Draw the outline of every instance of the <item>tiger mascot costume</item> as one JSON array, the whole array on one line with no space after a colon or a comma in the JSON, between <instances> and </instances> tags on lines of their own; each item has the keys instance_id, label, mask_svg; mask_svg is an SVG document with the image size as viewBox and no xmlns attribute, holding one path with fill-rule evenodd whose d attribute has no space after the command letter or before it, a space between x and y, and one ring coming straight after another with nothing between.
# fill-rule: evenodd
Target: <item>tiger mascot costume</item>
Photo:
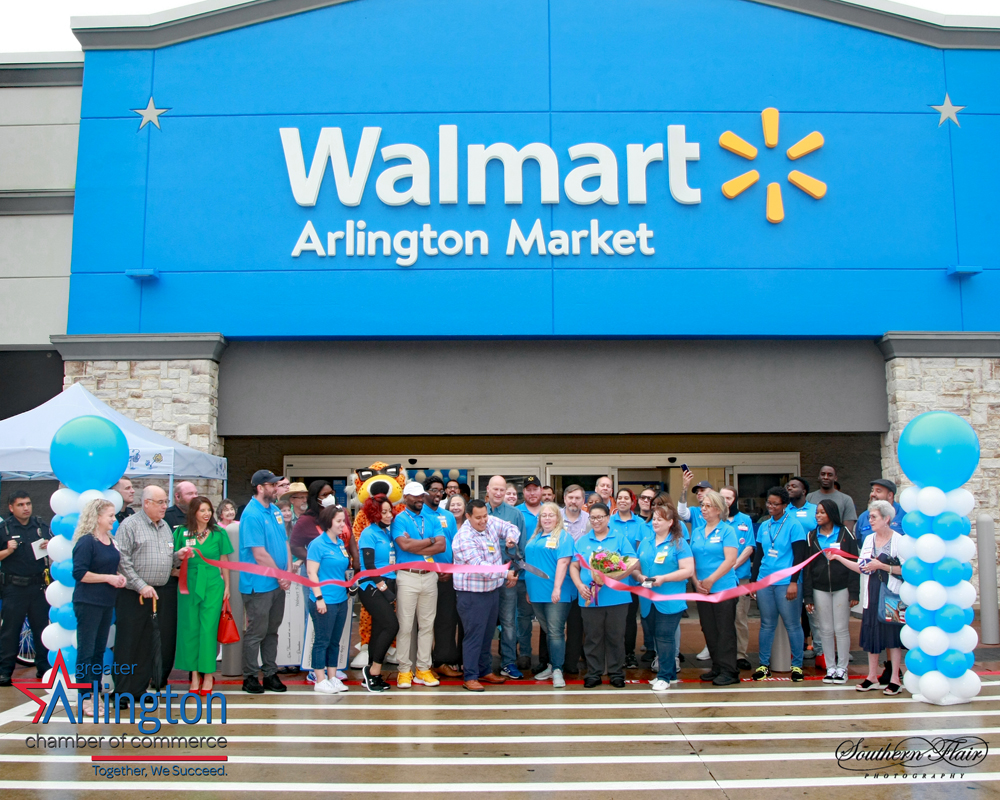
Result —
<instances>
[{"instance_id":1,"label":"tiger mascot costume","mask_svg":"<svg viewBox=\"0 0 1000 800\"><path fill-rule=\"evenodd\" d=\"M384 494L390 502L394 504L394 514L399 512L405 507L402 501L402 491L407 479L406 471L399 464L389 465L383 462L375 462L367 468L357 470L353 476L353 487L348 486L349 494L349 506L354 513L353 534L356 541L368 526L379 521L368 519L363 509L365 501L374 496ZM371 618L367 610L362 607L359 616L360 652L367 660L367 648L371 633Z\"/></svg>"}]
</instances>

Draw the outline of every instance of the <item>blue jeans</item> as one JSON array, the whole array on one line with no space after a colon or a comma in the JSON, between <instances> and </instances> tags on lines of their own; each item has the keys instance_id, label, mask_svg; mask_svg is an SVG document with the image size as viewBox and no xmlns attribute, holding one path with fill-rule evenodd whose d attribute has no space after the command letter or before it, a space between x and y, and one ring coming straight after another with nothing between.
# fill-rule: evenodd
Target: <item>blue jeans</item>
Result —
<instances>
[{"instance_id":1,"label":"blue jeans","mask_svg":"<svg viewBox=\"0 0 1000 800\"><path fill-rule=\"evenodd\" d=\"M346 619L347 601L327 605L326 613L322 614L318 613L315 599L310 592L308 608L314 627L314 640L311 665L314 670L321 670L325 668L337 668L337 662L341 637ZM316 679L321 679L318 674Z\"/></svg>"},{"instance_id":2,"label":"blue jeans","mask_svg":"<svg viewBox=\"0 0 1000 800\"><path fill-rule=\"evenodd\" d=\"M517 648L521 656L531 657L532 651L532 621L534 617L533 608L527 595L526 581L522 575L517 582L517 592L518 596L517 605L516 630Z\"/></svg>"},{"instance_id":3,"label":"blue jeans","mask_svg":"<svg viewBox=\"0 0 1000 800\"><path fill-rule=\"evenodd\" d=\"M486 592L474 592L458 590L455 591L457 609L464 633L462 645L463 673L465 682L476 680L492 673L492 640L497 621L501 588Z\"/></svg>"},{"instance_id":4,"label":"blue jeans","mask_svg":"<svg viewBox=\"0 0 1000 800\"><path fill-rule=\"evenodd\" d=\"M508 588L504 586L500 587L499 607L499 623L501 627L500 648L500 659L501 667L516 663L516 651L517 635L516 626L517 618L518 586Z\"/></svg>"},{"instance_id":5,"label":"blue jeans","mask_svg":"<svg viewBox=\"0 0 1000 800\"><path fill-rule=\"evenodd\" d=\"M784 623L788 636L791 653L791 666L801 668L803 661L804 634L801 625L801 593L793 600L786 600L787 585L774 585L756 591L757 603L761 619L759 639L759 656L761 665L769 666L773 641L779 615Z\"/></svg>"},{"instance_id":6,"label":"blue jeans","mask_svg":"<svg viewBox=\"0 0 1000 800\"><path fill-rule=\"evenodd\" d=\"M114 610L114 606L99 606L95 604L74 601L73 605L77 620L77 676L84 675L81 682L92 684L95 680L101 683L102 677L94 674L94 667L102 667Z\"/></svg>"},{"instance_id":7,"label":"blue jeans","mask_svg":"<svg viewBox=\"0 0 1000 800\"><path fill-rule=\"evenodd\" d=\"M655 648L659 657L657 680L671 681L677 679L676 662L676 654L673 658L666 654L676 653L679 642L679 636L680 620L684 611L667 614L658 611L655 606L651 604L650 613L643 619L648 621L654 633Z\"/></svg>"},{"instance_id":8,"label":"blue jeans","mask_svg":"<svg viewBox=\"0 0 1000 800\"><path fill-rule=\"evenodd\" d=\"M549 658L549 663L553 669L563 669L566 650L566 623L572 603L568 602L553 603L549 602L537 602L532 604L535 615L543 632L545 633L548 646Z\"/></svg>"}]
</instances>

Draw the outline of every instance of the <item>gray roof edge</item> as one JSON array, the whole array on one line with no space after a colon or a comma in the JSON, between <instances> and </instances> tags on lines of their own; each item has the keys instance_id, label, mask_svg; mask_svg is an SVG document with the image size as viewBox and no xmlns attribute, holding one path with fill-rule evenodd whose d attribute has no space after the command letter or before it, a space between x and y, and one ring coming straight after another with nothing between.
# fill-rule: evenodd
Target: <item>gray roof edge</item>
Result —
<instances>
[{"instance_id":1,"label":"gray roof edge","mask_svg":"<svg viewBox=\"0 0 1000 800\"><path fill-rule=\"evenodd\" d=\"M219 363L228 343L222 333L166 333L162 334L115 334L51 335L50 340L64 361L140 361L181 360L211 360Z\"/></svg>"},{"instance_id":2,"label":"gray roof edge","mask_svg":"<svg viewBox=\"0 0 1000 800\"><path fill-rule=\"evenodd\" d=\"M71 17L71 27L84 50L117 49L152 49L195 39L353 0L250 0L234 5L224 0L206 0L198 3L148 15ZM868 0L864 6L850 0L746 0L753 2L821 18L942 49L1000 49L1000 16L942 14L914 8L894 0Z\"/></svg>"},{"instance_id":3,"label":"gray roof edge","mask_svg":"<svg viewBox=\"0 0 1000 800\"><path fill-rule=\"evenodd\" d=\"M889 331L877 343L886 361L896 358L1000 358L1000 332L915 332Z\"/></svg>"}]
</instances>

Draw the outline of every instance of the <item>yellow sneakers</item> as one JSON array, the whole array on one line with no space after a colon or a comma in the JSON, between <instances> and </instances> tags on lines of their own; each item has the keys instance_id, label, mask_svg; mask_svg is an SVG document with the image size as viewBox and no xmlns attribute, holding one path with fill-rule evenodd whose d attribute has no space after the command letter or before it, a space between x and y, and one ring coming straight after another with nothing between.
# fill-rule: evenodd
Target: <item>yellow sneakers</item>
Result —
<instances>
[{"instance_id":1,"label":"yellow sneakers","mask_svg":"<svg viewBox=\"0 0 1000 800\"><path fill-rule=\"evenodd\" d=\"M400 672L397 677L397 688L404 689L411 688L411 684L413 680L413 674L410 672Z\"/></svg>"},{"instance_id":2,"label":"yellow sneakers","mask_svg":"<svg viewBox=\"0 0 1000 800\"><path fill-rule=\"evenodd\" d=\"M437 686L441 683L430 670L421 670L417 669L415 677L412 682L419 685L432 686Z\"/></svg>"}]
</instances>

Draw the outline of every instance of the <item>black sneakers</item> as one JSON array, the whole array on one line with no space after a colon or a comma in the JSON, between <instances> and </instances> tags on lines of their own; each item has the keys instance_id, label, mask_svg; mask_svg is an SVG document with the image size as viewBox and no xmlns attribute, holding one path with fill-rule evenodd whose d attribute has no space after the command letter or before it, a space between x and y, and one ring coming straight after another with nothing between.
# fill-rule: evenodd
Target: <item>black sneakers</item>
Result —
<instances>
[{"instance_id":1,"label":"black sneakers","mask_svg":"<svg viewBox=\"0 0 1000 800\"><path fill-rule=\"evenodd\" d=\"M12 686L12 676L8 675L0 675L0 687L8 687Z\"/></svg>"},{"instance_id":2,"label":"black sneakers","mask_svg":"<svg viewBox=\"0 0 1000 800\"><path fill-rule=\"evenodd\" d=\"M363 683L367 691L375 693L383 692L389 690L390 686L384 680L381 675L372 675L370 671L370 666L366 665L362 670Z\"/></svg>"},{"instance_id":3,"label":"black sneakers","mask_svg":"<svg viewBox=\"0 0 1000 800\"><path fill-rule=\"evenodd\" d=\"M276 675L265 676L262 685L264 690L281 693L287 691L287 688Z\"/></svg>"},{"instance_id":4,"label":"black sneakers","mask_svg":"<svg viewBox=\"0 0 1000 800\"><path fill-rule=\"evenodd\" d=\"M264 689L261 685L256 675L252 675L244 678L242 687L243 691L252 694L260 694L264 693Z\"/></svg>"},{"instance_id":5,"label":"black sneakers","mask_svg":"<svg viewBox=\"0 0 1000 800\"><path fill-rule=\"evenodd\" d=\"M624 668L638 668L639 664L634 653L631 653L626 656L624 664Z\"/></svg>"}]
</instances>

